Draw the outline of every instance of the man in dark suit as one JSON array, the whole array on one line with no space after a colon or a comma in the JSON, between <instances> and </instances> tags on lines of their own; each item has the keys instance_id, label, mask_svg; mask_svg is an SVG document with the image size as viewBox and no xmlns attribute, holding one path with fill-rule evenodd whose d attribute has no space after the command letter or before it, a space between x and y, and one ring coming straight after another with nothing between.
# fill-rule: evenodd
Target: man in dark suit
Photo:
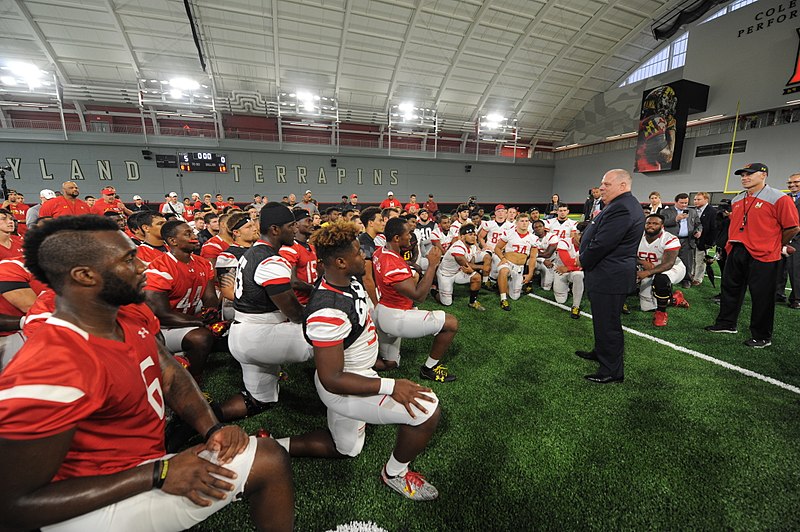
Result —
<instances>
[{"instance_id":1,"label":"man in dark suit","mask_svg":"<svg viewBox=\"0 0 800 532\"><path fill-rule=\"evenodd\" d=\"M636 286L636 262L638 246L644 232L644 214L640 203L631 193L632 177L626 170L614 169L604 174L600 187L601 197L606 206L584 231L580 246L580 263L585 274L585 285L588 292L592 310L595 345L591 351L576 351L577 356L596 361L601 365L596 373L584 377L591 382L606 384L624 381L623 355L624 341L621 320L623 305L628 294L634 291Z\"/></svg>"},{"instance_id":2,"label":"man in dark suit","mask_svg":"<svg viewBox=\"0 0 800 532\"><path fill-rule=\"evenodd\" d=\"M717 218L717 211L713 206L709 204L710 198L710 194L706 192L698 192L694 197L694 202L695 210L699 216L701 225L701 233L700 237L695 239L696 247L694 257L695 264L691 279L692 286L697 286L701 284L705 274L706 266L705 257L708 249L715 245L717 234L716 222Z\"/></svg>"},{"instance_id":3,"label":"man in dark suit","mask_svg":"<svg viewBox=\"0 0 800 532\"><path fill-rule=\"evenodd\" d=\"M681 245L679 257L686 267L686 276L681 283L682 288L689 288L691 284L691 276L695 265L694 257L696 245L696 239L701 236L702 228L699 215L695 209L689 209L689 194L682 193L675 196L675 205L664 208L661 213L664 217L664 229L679 238Z\"/></svg>"},{"instance_id":4,"label":"man in dark suit","mask_svg":"<svg viewBox=\"0 0 800 532\"><path fill-rule=\"evenodd\" d=\"M800 309L800 252L800 234L798 234L787 244L798 251L792 254L784 254L779 275L778 288L775 300L786 299L785 292L787 277L792 290L788 299L788 307L795 309ZM788 195L792 198L800 216L800 173L795 173L788 178L787 183L789 191Z\"/></svg>"},{"instance_id":5,"label":"man in dark suit","mask_svg":"<svg viewBox=\"0 0 800 532\"><path fill-rule=\"evenodd\" d=\"M589 196L584 205L584 220L589 221L599 214L599 213L605 206L600 196L600 191L598 187L593 187L590 191Z\"/></svg>"}]
</instances>

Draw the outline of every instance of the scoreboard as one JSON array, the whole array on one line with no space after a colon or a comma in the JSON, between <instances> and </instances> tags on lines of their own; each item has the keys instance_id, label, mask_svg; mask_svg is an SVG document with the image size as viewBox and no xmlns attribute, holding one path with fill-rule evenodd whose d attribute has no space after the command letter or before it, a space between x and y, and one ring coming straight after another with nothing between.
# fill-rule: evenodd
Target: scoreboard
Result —
<instances>
[{"instance_id":1,"label":"scoreboard","mask_svg":"<svg viewBox=\"0 0 800 532\"><path fill-rule=\"evenodd\" d=\"M228 169L227 164L227 159L226 155L207 152L187 152L183 153L178 153L178 159L180 170L186 172L198 171L207 172L214 172L227 173Z\"/></svg>"}]
</instances>

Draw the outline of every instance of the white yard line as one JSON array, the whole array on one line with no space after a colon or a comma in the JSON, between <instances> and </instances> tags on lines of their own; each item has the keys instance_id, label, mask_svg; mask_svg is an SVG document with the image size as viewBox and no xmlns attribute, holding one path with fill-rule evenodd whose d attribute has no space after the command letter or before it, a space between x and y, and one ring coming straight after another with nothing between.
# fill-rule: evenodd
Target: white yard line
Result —
<instances>
[{"instance_id":1,"label":"white yard line","mask_svg":"<svg viewBox=\"0 0 800 532\"><path fill-rule=\"evenodd\" d=\"M786 390L800 395L800 390L797 386L791 385L767 376L729 363L699 352L673 343L650 335L628 327L623 326L623 330L630 334L644 338L659 344L664 345L678 351L712 363L747 376L760 380L779 387ZM562 309L569 311L570 307L553 301L535 294L528 294L529 297L539 300ZM592 318L592 315L585 312L580 312L584 317Z\"/></svg>"}]
</instances>

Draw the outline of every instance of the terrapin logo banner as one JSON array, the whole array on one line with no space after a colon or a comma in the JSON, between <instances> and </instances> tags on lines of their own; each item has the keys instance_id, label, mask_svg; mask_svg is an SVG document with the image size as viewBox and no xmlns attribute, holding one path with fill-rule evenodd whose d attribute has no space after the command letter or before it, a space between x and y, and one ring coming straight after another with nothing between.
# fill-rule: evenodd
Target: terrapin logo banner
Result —
<instances>
[{"instance_id":1,"label":"terrapin logo banner","mask_svg":"<svg viewBox=\"0 0 800 532\"><path fill-rule=\"evenodd\" d=\"M793 75L789 80L786 87L783 92L784 95L800 92L800 28L797 28L796 31L798 35L798 44L797 53L795 57Z\"/></svg>"}]
</instances>

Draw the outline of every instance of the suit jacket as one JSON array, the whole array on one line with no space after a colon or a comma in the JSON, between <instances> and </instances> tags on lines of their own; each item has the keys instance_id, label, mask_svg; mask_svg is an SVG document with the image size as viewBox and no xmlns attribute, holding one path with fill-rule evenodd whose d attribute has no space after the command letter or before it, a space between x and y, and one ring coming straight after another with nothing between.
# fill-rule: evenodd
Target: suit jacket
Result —
<instances>
[{"instance_id":1,"label":"suit jacket","mask_svg":"<svg viewBox=\"0 0 800 532\"><path fill-rule=\"evenodd\" d=\"M676 219L678 212L674 206L667 206L660 214L665 217L664 226L665 230L675 236L678 236L679 230L679 223ZM688 234L690 247L695 249L696 243L692 235L700 228L702 228L700 217L696 209L688 207L687 211L689 215L687 219Z\"/></svg>"},{"instance_id":2,"label":"suit jacket","mask_svg":"<svg viewBox=\"0 0 800 532\"><path fill-rule=\"evenodd\" d=\"M584 220L591 220L592 216L592 208L594 204L594 198L590 197L585 201L584 208ZM603 211L601 210L606 206L602 200L599 202L599 210Z\"/></svg>"},{"instance_id":3,"label":"suit jacket","mask_svg":"<svg viewBox=\"0 0 800 532\"><path fill-rule=\"evenodd\" d=\"M629 191L611 201L589 225L585 230L581 238L580 249L580 262L585 274L585 285L590 293L621 294L631 293L636 288L636 276L637 252L644 230L644 214L640 203Z\"/></svg>"},{"instance_id":4,"label":"suit jacket","mask_svg":"<svg viewBox=\"0 0 800 532\"><path fill-rule=\"evenodd\" d=\"M717 234L717 210L710 204L705 207L700 217L700 221L702 226L702 235L697 241L697 245L698 249L705 250L715 245Z\"/></svg>"}]
</instances>

